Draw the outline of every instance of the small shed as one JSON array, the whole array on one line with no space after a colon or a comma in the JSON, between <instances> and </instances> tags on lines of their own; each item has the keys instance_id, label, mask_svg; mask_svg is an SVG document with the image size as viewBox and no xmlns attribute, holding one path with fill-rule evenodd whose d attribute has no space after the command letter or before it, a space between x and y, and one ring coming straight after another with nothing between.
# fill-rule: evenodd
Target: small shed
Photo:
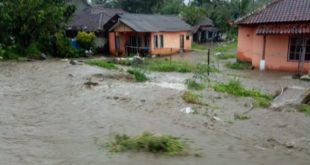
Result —
<instances>
[{"instance_id":1,"label":"small shed","mask_svg":"<svg viewBox=\"0 0 310 165\"><path fill-rule=\"evenodd\" d=\"M214 41L218 41L220 38L218 29L215 27L213 22L210 18L206 17L201 21L201 22L193 27L192 31L193 37L193 41L199 43L204 43Z\"/></svg>"}]
</instances>

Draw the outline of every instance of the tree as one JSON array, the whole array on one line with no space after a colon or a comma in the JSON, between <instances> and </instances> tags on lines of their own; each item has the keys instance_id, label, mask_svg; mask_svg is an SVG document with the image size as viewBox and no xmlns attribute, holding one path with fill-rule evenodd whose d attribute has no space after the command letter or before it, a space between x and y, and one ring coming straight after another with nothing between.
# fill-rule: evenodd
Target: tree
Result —
<instances>
[{"instance_id":1,"label":"tree","mask_svg":"<svg viewBox=\"0 0 310 165\"><path fill-rule=\"evenodd\" d=\"M76 7L66 5L66 0L12 0L0 2L0 20L1 38L0 42L4 45L9 45L13 43L19 46L21 50L25 50L30 44L34 42L43 43L47 43L56 32L64 30L65 24L73 13Z\"/></svg>"},{"instance_id":2,"label":"tree","mask_svg":"<svg viewBox=\"0 0 310 165\"><path fill-rule=\"evenodd\" d=\"M160 13L163 14L178 14L182 11L181 10L184 5L183 0L165 0L164 4L160 10Z\"/></svg>"},{"instance_id":3,"label":"tree","mask_svg":"<svg viewBox=\"0 0 310 165\"><path fill-rule=\"evenodd\" d=\"M190 6L185 6L182 8L181 15L184 20L191 25L195 25L201 21L206 15L206 10L203 8L192 5L188 5Z\"/></svg>"}]
</instances>

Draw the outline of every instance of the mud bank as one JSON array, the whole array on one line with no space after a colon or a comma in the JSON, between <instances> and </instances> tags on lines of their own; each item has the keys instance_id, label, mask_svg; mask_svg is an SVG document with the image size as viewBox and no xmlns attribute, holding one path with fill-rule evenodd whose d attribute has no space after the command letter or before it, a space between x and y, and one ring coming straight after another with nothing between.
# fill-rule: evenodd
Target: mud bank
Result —
<instances>
[{"instance_id":1,"label":"mud bank","mask_svg":"<svg viewBox=\"0 0 310 165\"><path fill-rule=\"evenodd\" d=\"M0 64L0 163L8 165L100 165L104 164L123 165L143 165L147 164L160 165L204 164L217 165L221 164L240 165L256 164L307 165L310 161L310 119L297 112L277 112L265 109L259 109L249 112L250 120L242 121L233 121L234 112L244 112L248 110L247 104L251 101L246 98L235 98L225 94L215 92L210 89L201 92L205 101L213 105L207 107L186 104L181 98L184 89L181 85L190 74L185 75L174 73L153 73L151 81L146 83L137 83L111 78L101 79L99 84L90 88L85 87L85 83L94 75L124 74L121 70L111 71L85 65L72 66L66 62L53 61L41 62L17 63L6 62ZM183 157L170 157L139 153L131 153L111 154L103 147L105 143L113 133L125 133L129 135L137 135L145 131L182 137L193 141L192 146L202 157L187 156ZM268 75L257 76L251 78L248 73L243 73L247 78L243 79L245 84L254 87L260 87L265 91L272 92L278 90L279 86L286 86L292 84L308 87L308 84L289 79L281 81L283 77L268 79ZM200 112L196 115L188 114L179 111L186 107L194 107ZM228 78L220 74L213 75L212 79L224 81ZM213 120L216 115L220 120Z\"/></svg>"}]
</instances>

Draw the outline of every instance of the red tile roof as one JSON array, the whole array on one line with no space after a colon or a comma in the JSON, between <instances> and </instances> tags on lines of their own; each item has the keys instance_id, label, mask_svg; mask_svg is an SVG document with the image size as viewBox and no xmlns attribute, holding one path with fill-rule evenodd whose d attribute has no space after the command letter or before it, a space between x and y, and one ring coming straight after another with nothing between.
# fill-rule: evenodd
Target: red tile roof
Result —
<instances>
[{"instance_id":1,"label":"red tile roof","mask_svg":"<svg viewBox=\"0 0 310 165\"><path fill-rule=\"evenodd\" d=\"M310 0L274 0L274 1L267 5L263 8L247 16L243 17L235 22L239 25L263 24L276 23L282 23L303 22L310 22Z\"/></svg>"}]
</instances>

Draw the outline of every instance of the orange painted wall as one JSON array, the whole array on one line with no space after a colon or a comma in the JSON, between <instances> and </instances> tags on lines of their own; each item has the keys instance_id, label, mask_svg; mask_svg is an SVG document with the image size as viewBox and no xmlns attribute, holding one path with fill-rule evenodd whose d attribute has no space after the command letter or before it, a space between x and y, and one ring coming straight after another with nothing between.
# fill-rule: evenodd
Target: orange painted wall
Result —
<instances>
[{"instance_id":1,"label":"orange painted wall","mask_svg":"<svg viewBox=\"0 0 310 165\"><path fill-rule=\"evenodd\" d=\"M179 53L180 49L180 36L184 34L184 49L187 50L191 49L192 43L192 37L193 36L189 35L189 39L187 41L186 37L188 33L186 32L161 32L159 33L150 33L150 48L151 48L150 52L151 54L160 55L167 55L172 54ZM115 55L116 55L115 42L115 35L119 35L121 40L120 47L121 48L120 55L124 55L125 53L125 45L129 38L132 33L124 32L110 32L109 35L109 46L110 54ZM159 36L162 35L164 36L164 48L154 48L154 35L158 35L158 40L160 40ZM146 34L144 33L136 33L133 35L139 35L142 37Z\"/></svg>"},{"instance_id":2,"label":"orange painted wall","mask_svg":"<svg viewBox=\"0 0 310 165\"><path fill-rule=\"evenodd\" d=\"M267 70L290 71L294 71L294 72L298 71L298 62L292 61L288 61L288 55L289 35L266 35L266 51L265 55L266 67ZM255 68L259 68L259 63L262 58L263 50L263 36L256 35L256 27L244 27L240 26L239 29L238 39L237 58L242 61L247 61L252 62L252 64ZM305 65L305 72L310 69L310 64L308 61Z\"/></svg>"}]
</instances>

